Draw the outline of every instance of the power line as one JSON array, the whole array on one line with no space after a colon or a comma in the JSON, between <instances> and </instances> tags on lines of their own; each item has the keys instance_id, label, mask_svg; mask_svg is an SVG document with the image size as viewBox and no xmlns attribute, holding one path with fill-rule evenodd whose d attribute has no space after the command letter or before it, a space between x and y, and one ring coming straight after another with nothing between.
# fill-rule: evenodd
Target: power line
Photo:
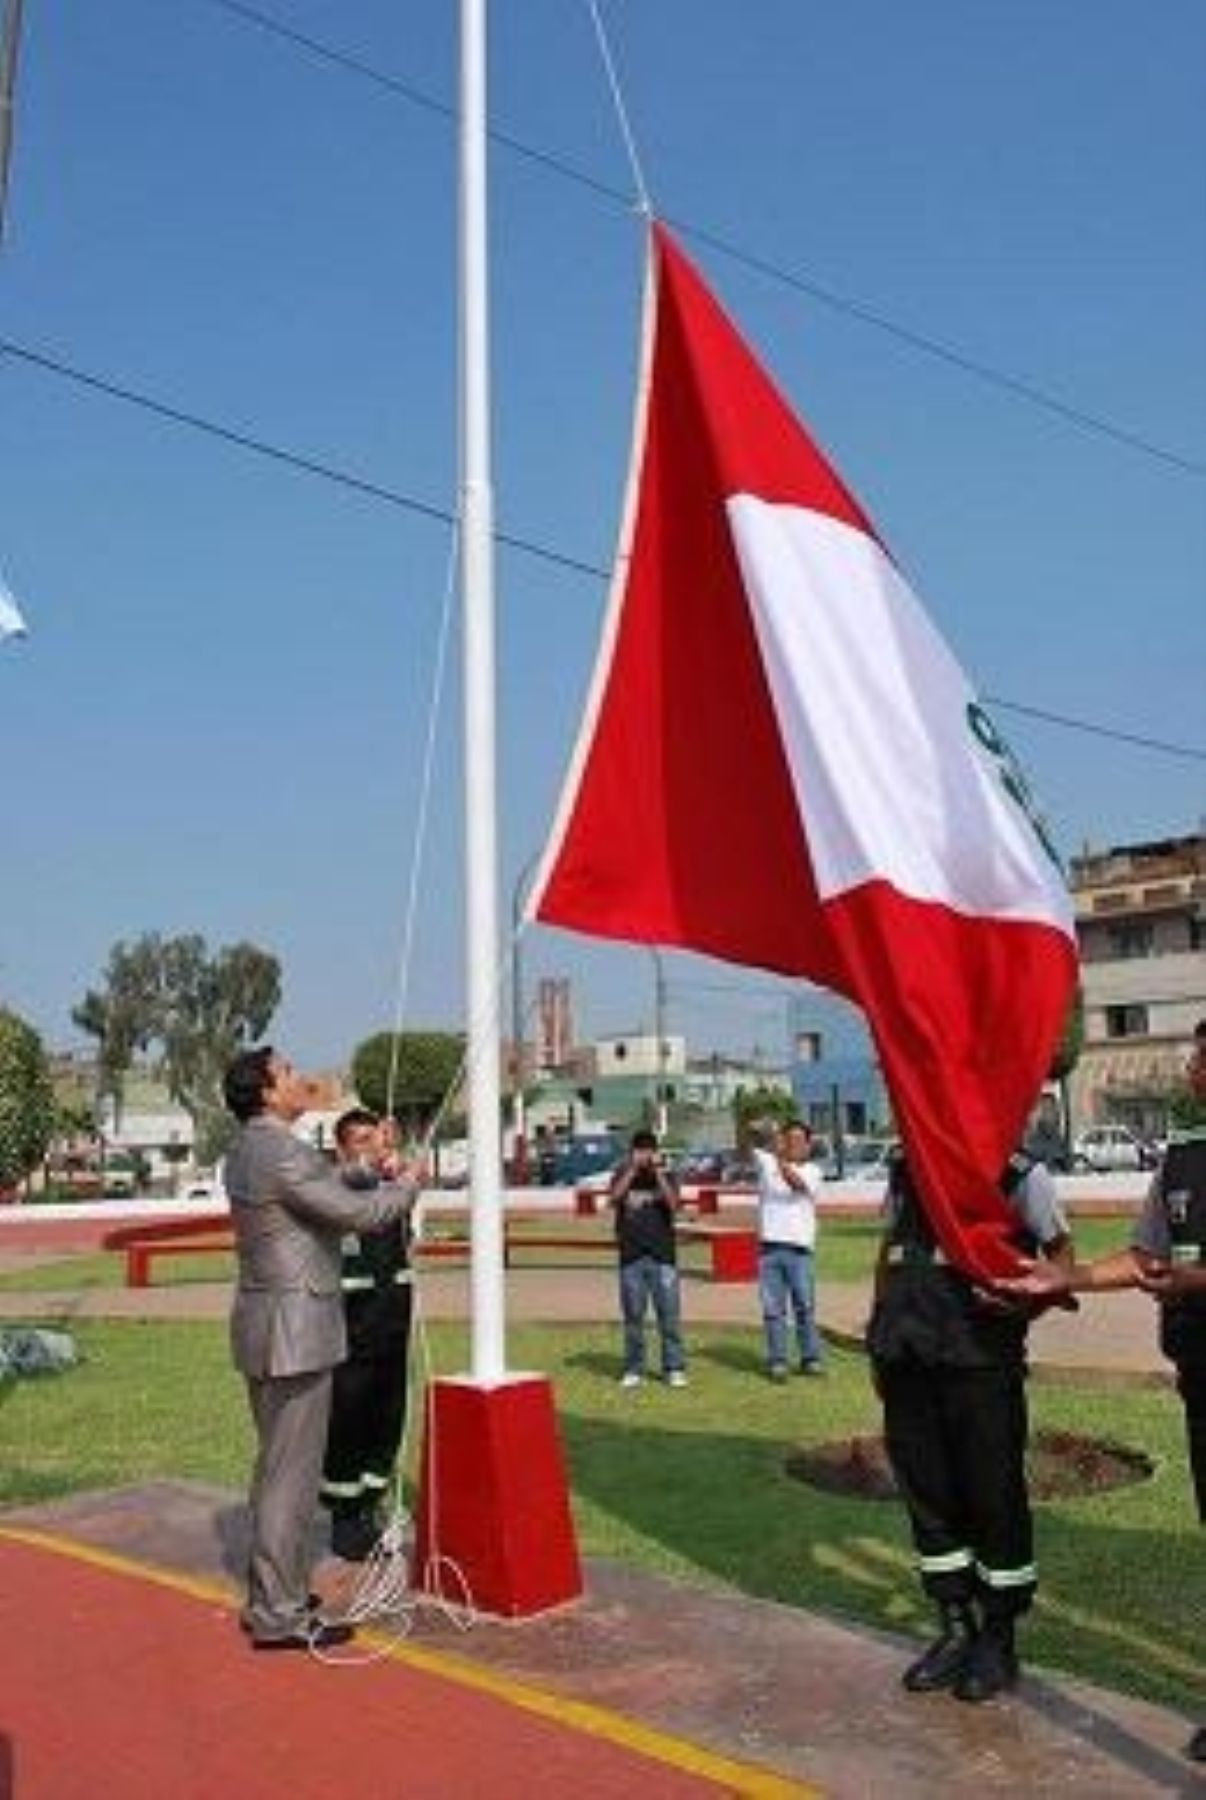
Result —
<instances>
[{"instance_id":1,"label":"power line","mask_svg":"<svg viewBox=\"0 0 1206 1800\"><path fill-rule=\"evenodd\" d=\"M812 278L783 268L688 220L667 216L667 223L746 268L803 295L837 313L888 336L899 343L954 368L1067 423L1191 475L1206 476L1206 462L1166 448L1143 435L1057 397L1035 385L953 347L928 334L903 325L872 306L849 297ZM220 10L348 73L364 78L421 108L451 121L455 108L364 61L287 26L243 0L200 0L201 4ZM491 127L490 140L508 151L632 211L633 195L604 182L565 160Z\"/></svg>"},{"instance_id":2,"label":"power line","mask_svg":"<svg viewBox=\"0 0 1206 1800\"><path fill-rule=\"evenodd\" d=\"M309 476L322 479L374 501L381 502L451 527L455 517L450 510L359 476L323 460L296 452L155 398L129 386L91 373L10 339L0 338L0 354L148 413L168 423L190 429ZM987 703L1039 719L1045 723L1177 757L1206 762L1206 749L1175 744L992 696L985 696ZM609 582L612 571L528 538L497 530L495 540L501 546L598 581ZM210 0L226 5L234 0Z\"/></svg>"},{"instance_id":3,"label":"power line","mask_svg":"<svg viewBox=\"0 0 1206 1800\"><path fill-rule=\"evenodd\" d=\"M745 266L802 293L838 312L872 327L921 352L1070 423L1191 475L1206 476L1206 464L1156 444L1135 432L1061 400L1034 385L980 361L912 328L900 325L882 313L755 256L706 231L683 221L668 220L682 231Z\"/></svg>"},{"instance_id":4,"label":"power line","mask_svg":"<svg viewBox=\"0 0 1206 1800\"><path fill-rule=\"evenodd\" d=\"M7 356L121 402L288 467L328 481L372 499L403 509L451 527L455 516L450 510L356 475L327 462L285 448L258 437L218 423L199 414L159 400L143 392L93 374L12 340L0 338L0 356ZM605 571L531 541L498 531L495 540L501 545L593 577L605 577Z\"/></svg>"},{"instance_id":5,"label":"power line","mask_svg":"<svg viewBox=\"0 0 1206 1800\"><path fill-rule=\"evenodd\" d=\"M1179 745L1145 736L1100 726L1090 722L990 695L984 695L986 703L1063 728L1106 737L1133 746L1192 760L1206 761L1206 749L1192 746Z\"/></svg>"}]
</instances>

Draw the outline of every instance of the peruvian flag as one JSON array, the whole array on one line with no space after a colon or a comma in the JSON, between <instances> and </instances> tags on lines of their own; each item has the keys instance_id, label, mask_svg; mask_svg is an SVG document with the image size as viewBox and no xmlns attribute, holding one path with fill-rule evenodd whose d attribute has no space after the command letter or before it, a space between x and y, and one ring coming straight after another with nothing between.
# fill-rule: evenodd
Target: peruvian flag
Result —
<instances>
[{"instance_id":1,"label":"peruvian flag","mask_svg":"<svg viewBox=\"0 0 1206 1800\"><path fill-rule=\"evenodd\" d=\"M999 1180L1047 1072L1074 990L1076 962L1069 896L1016 762L869 521L668 233L655 225L633 472L616 572L584 723L528 916L589 934L683 948L812 980L854 1000L869 1021L911 1166L943 1250L976 1278L1014 1270Z\"/></svg>"}]
</instances>

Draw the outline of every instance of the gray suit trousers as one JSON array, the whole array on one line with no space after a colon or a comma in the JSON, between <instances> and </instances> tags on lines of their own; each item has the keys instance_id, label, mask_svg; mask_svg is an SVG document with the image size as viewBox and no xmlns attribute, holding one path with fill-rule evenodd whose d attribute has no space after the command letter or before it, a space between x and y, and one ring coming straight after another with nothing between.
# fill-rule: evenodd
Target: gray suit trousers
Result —
<instances>
[{"instance_id":1,"label":"gray suit trousers","mask_svg":"<svg viewBox=\"0 0 1206 1800\"><path fill-rule=\"evenodd\" d=\"M315 1514L329 1418L332 1377L330 1368L295 1375L247 1376L247 1391L259 1442L250 1492L251 1538L247 1603L242 1616L243 1625L257 1638L282 1637L306 1628L310 1573L309 1537Z\"/></svg>"}]
</instances>

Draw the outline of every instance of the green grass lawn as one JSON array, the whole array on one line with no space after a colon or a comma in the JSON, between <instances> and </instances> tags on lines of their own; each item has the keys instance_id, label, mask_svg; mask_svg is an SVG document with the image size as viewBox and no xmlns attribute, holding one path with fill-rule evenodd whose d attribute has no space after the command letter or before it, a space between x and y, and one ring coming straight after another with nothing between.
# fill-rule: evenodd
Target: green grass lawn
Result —
<instances>
[{"instance_id":1,"label":"green grass lawn","mask_svg":"<svg viewBox=\"0 0 1206 1800\"><path fill-rule=\"evenodd\" d=\"M812 1490L785 1474L785 1458L798 1446L877 1430L878 1412L861 1356L835 1351L829 1380L775 1387L762 1380L756 1329L724 1328L691 1331L691 1387L675 1393L653 1383L633 1394L617 1389L617 1329L526 1326L510 1332L510 1366L546 1370L555 1382L581 1548L700 1583L720 1585L892 1629L924 1630L929 1618L914 1581L903 1513L896 1503L853 1500ZM1147 1452L1157 1463L1153 1480L1113 1492L1038 1507L1042 1596L1025 1636L1033 1660L1201 1713L1203 1556L1187 1480L1179 1403L1169 1391L1034 1385L1034 1423L1100 1434ZM229 1366L225 1329L219 1323L85 1322L75 1330L86 1361L67 1375L8 1383L0 1391L0 1504L38 1501L78 1490L176 1477L241 1488L252 1448L241 1386ZM416 1365L451 1372L464 1368L468 1352L463 1329L439 1326L423 1338Z\"/></svg>"}]
</instances>

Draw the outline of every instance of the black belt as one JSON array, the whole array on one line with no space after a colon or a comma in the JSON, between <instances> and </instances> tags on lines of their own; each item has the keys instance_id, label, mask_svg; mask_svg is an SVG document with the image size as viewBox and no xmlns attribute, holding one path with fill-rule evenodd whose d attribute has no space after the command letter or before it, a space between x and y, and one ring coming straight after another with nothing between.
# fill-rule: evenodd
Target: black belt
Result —
<instances>
[{"instance_id":1,"label":"black belt","mask_svg":"<svg viewBox=\"0 0 1206 1800\"><path fill-rule=\"evenodd\" d=\"M894 1266L905 1265L950 1266L950 1261L940 1247L909 1243L890 1245L887 1252L887 1262Z\"/></svg>"}]
</instances>

